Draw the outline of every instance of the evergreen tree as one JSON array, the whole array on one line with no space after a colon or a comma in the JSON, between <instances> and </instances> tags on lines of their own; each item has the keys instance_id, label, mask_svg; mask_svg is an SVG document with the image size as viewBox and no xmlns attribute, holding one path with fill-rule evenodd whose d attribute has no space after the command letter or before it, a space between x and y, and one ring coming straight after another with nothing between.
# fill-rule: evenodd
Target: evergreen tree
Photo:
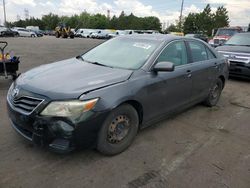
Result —
<instances>
[{"instance_id":1,"label":"evergreen tree","mask_svg":"<svg viewBox=\"0 0 250 188\"><path fill-rule=\"evenodd\" d=\"M216 12L214 16L214 28L217 28L229 26L229 20L228 13L227 9L224 6L220 6L216 11Z\"/></svg>"}]
</instances>

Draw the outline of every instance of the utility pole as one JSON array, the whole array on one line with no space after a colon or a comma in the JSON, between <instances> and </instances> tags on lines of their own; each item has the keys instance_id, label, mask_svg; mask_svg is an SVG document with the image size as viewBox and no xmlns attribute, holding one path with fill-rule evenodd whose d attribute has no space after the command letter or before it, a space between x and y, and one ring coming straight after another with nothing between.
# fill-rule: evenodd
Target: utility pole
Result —
<instances>
[{"instance_id":1,"label":"utility pole","mask_svg":"<svg viewBox=\"0 0 250 188\"><path fill-rule=\"evenodd\" d=\"M182 21L182 17L183 11L184 0L182 0L181 9L180 13L180 17L179 26L181 30Z\"/></svg>"},{"instance_id":2,"label":"utility pole","mask_svg":"<svg viewBox=\"0 0 250 188\"><path fill-rule=\"evenodd\" d=\"M7 26L6 17L5 3L5 0L3 0L3 4L4 18L4 26Z\"/></svg>"}]
</instances>

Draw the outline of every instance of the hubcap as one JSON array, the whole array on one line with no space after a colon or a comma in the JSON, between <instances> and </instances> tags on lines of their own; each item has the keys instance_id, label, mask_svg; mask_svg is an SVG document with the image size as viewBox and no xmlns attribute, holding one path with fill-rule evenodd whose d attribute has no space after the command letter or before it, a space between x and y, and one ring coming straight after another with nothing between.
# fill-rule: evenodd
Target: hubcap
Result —
<instances>
[{"instance_id":1,"label":"hubcap","mask_svg":"<svg viewBox=\"0 0 250 188\"><path fill-rule=\"evenodd\" d=\"M130 129L130 121L128 117L124 115L120 115L113 119L113 120L109 126L108 133L108 138L107 138L110 143L115 144L121 142L127 135Z\"/></svg>"},{"instance_id":2,"label":"hubcap","mask_svg":"<svg viewBox=\"0 0 250 188\"><path fill-rule=\"evenodd\" d=\"M220 94L219 85L217 84L213 87L212 92L212 98L214 99L218 98L219 94Z\"/></svg>"}]
</instances>

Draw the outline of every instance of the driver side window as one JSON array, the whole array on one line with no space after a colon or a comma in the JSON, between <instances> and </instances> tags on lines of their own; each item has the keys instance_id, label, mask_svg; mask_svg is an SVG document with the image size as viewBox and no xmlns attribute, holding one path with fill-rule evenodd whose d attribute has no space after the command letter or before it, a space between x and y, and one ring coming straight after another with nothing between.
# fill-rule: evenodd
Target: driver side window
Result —
<instances>
[{"instance_id":1,"label":"driver side window","mask_svg":"<svg viewBox=\"0 0 250 188\"><path fill-rule=\"evenodd\" d=\"M164 62L162 61L172 62L175 66L179 66L182 65L187 64L188 60L187 57L187 53L185 43L182 41L176 41L178 42L173 42L166 47L162 52L159 57L158 56L157 62Z\"/></svg>"}]
</instances>

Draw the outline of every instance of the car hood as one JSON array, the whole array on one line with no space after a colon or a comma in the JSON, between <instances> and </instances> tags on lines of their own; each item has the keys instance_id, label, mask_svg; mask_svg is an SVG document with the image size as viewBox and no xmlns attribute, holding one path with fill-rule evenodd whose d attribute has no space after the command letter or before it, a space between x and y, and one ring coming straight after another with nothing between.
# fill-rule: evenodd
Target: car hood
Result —
<instances>
[{"instance_id":1,"label":"car hood","mask_svg":"<svg viewBox=\"0 0 250 188\"><path fill-rule=\"evenodd\" d=\"M74 99L85 93L108 86L125 81L130 77L133 71L131 70L118 69L114 68L106 67L85 62L82 61L75 58L70 59L42 66L35 68L25 73L20 75L16 82L17 87L19 87L30 92L45 96L51 99Z\"/></svg>"},{"instance_id":2,"label":"car hood","mask_svg":"<svg viewBox=\"0 0 250 188\"><path fill-rule=\"evenodd\" d=\"M242 53L249 53L250 55L250 47L244 46L233 46L225 45L223 46L217 47L216 50L219 51L231 52Z\"/></svg>"},{"instance_id":3,"label":"car hood","mask_svg":"<svg viewBox=\"0 0 250 188\"><path fill-rule=\"evenodd\" d=\"M215 36L214 39L228 39L232 37L233 36L223 35L218 35L220 36Z\"/></svg>"}]
</instances>

